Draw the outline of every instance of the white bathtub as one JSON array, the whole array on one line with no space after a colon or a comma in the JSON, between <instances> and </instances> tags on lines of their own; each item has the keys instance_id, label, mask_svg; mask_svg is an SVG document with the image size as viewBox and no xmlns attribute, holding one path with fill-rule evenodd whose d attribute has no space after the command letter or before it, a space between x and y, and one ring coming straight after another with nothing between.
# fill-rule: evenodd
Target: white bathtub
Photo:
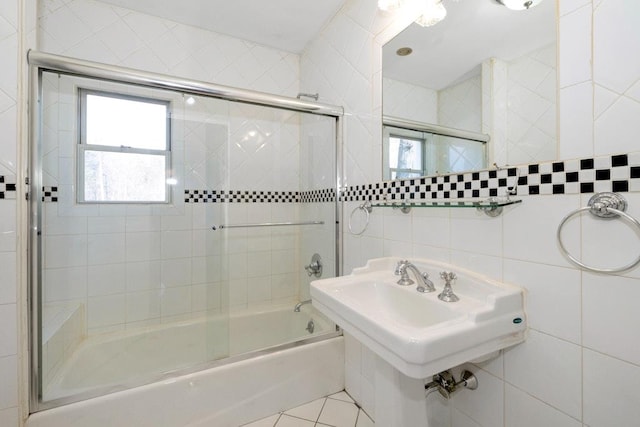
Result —
<instances>
[{"instance_id":1,"label":"white bathtub","mask_svg":"<svg viewBox=\"0 0 640 427\"><path fill-rule=\"evenodd\" d=\"M301 313L294 313L291 306L254 313L245 312L156 327L134 332L125 332L92 338L83 342L45 390L47 400L75 394L88 395L100 384L101 392L112 391L127 385L143 382L156 372L165 372L170 369L192 369L217 359L219 366L183 375L169 374L162 381L108 394L37 413L31 416L26 425L30 427L83 426L137 426L236 426L341 390L344 386L344 354L342 337L335 337L301 345L296 344L302 339L310 339L331 331L332 325L308 306L304 307ZM306 329L312 317L316 331L311 335ZM279 345L277 351L251 351Z\"/></svg>"}]
</instances>

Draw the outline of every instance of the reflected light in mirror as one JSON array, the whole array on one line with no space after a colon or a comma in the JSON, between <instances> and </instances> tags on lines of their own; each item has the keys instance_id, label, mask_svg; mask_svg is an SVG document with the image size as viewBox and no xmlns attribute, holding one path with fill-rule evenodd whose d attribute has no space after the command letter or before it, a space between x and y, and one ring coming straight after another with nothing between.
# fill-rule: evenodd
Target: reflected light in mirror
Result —
<instances>
[{"instance_id":1,"label":"reflected light in mirror","mask_svg":"<svg viewBox=\"0 0 640 427\"><path fill-rule=\"evenodd\" d=\"M396 10L402 7L403 1L404 0L378 0L378 8L383 11L391 11Z\"/></svg>"},{"instance_id":2,"label":"reflected light in mirror","mask_svg":"<svg viewBox=\"0 0 640 427\"><path fill-rule=\"evenodd\" d=\"M432 26L438 23L444 19L447 15L447 11L442 2L443 1L439 1L433 2L429 1L425 6L423 11L419 18L415 20L415 23L423 27L427 27Z\"/></svg>"},{"instance_id":3,"label":"reflected light in mirror","mask_svg":"<svg viewBox=\"0 0 640 427\"><path fill-rule=\"evenodd\" d=\"M539 4L543 0L495 0L502 4L509 9L516 10L525 10L534 7Z\"/></svg>"}]
</instances>

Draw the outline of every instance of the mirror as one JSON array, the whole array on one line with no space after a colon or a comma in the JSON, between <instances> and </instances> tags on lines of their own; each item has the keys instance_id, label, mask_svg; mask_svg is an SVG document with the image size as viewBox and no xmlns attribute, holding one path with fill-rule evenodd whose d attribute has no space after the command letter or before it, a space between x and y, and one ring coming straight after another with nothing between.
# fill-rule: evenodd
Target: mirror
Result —
<instances>
[{"instance_id":1,"label":"mirror","mask_svg":"<svg viewBox=\"0 0 640 427\"><path fill-rule=\"evenodd\" d=\"M428 28L413 23L383 46L383 179L391 179L449 173L553 160L557 158L556 93L556 7L554 0L545 0L528 10L514 11L493 0L441 0L447 11L447 18Z\"/></svg>"}]
</instances>

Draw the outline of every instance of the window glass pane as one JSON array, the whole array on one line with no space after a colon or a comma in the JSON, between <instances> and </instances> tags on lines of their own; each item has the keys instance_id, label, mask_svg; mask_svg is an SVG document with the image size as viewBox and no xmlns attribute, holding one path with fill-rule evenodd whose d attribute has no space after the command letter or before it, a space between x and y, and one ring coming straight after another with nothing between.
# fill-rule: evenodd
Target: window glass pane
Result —
<instances>
[{"instance_id":1,"label":"window glass pane","mask_svg":"<svg viewBox=\"0 0 640 427\"><path fill-rule=\"evenodd\" d=\"M84 150L84 201L104 201L108 202L121 201L154 202L164 202L166 198L166 192L165 171L166 167L164 155L156 155Z\"/></svg>"},{"instance_id":2,"label":"window glass pane","mask_svg":"<svg viewBox=\"0 0 640 427\"><path fill-rule=\"evenodd\" d=\"M85 143L108 146L123 146L144 149L150 149L167 150L167 105L147 102L137 100L112 97L87 93L86 98L86 139Z\"/></svg>"},{"instance_id":3,"label":"window glass pane","mask_svg":"<svg viewBox=\"0 0 640 427\"><path fill-rule=\"evenodd\" d=\"M423 144L421 140L416 140L394 137L389 137L389 167L393 169L403 169L422 170L423 158L422 148Z\"/></svg>"}]
</instances>

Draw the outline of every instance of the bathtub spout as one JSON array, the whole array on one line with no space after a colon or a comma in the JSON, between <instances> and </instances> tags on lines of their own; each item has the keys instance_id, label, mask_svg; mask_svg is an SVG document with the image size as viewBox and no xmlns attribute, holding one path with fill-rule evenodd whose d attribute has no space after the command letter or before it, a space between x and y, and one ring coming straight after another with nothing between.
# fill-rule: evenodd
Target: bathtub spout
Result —
<instances>
[{"instance_id":1,"label":"bathtub spout","mask_svg":"<svg viewBox=\"0 0 640 427\"><path fill-rule=\"evenodd\" d=\"M306 301L302 301L296 304L294 308L294 312L300 312L301 310L301 306L307 304L309 304L313 301L311 300L304 300Z\"/></svg>"}]
</instances>

